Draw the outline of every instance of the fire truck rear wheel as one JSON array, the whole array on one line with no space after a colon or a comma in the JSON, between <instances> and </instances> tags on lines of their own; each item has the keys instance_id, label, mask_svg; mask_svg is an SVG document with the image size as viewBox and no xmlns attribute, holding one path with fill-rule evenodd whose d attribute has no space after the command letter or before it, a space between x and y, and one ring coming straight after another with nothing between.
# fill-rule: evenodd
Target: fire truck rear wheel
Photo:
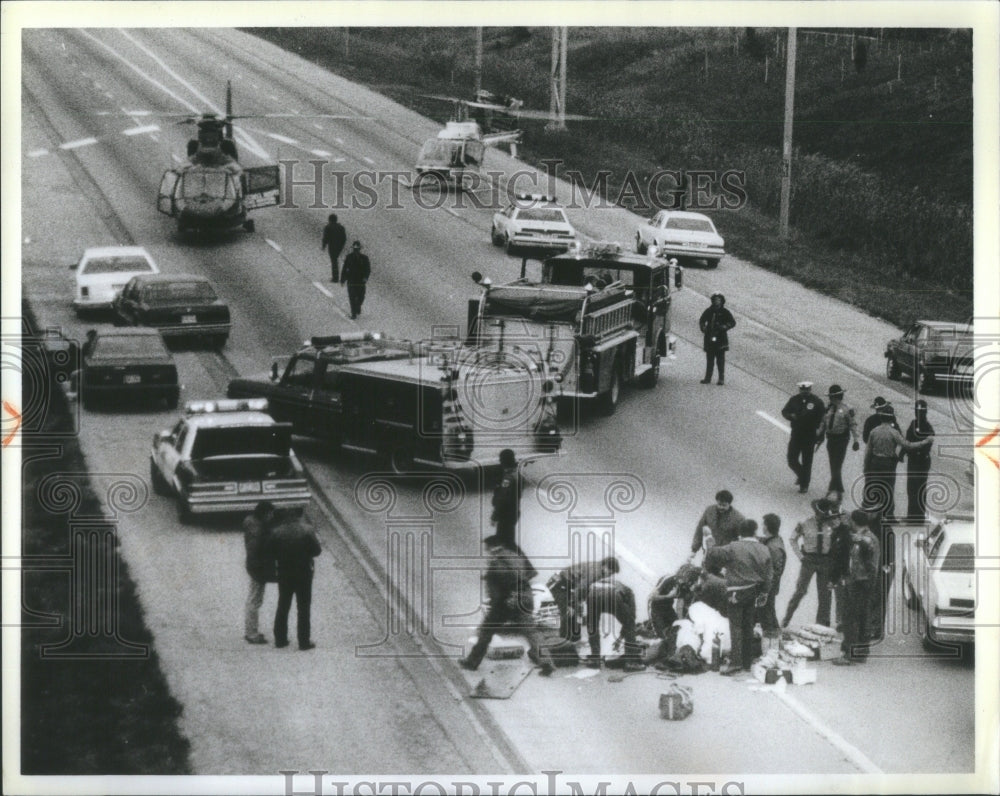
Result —
<instances>
[{"instance_id":1,"label":"fire truck rear wheel","mask_svg":"<svg viewBox=\"0 0 1000 796\"><path fill-rule=\"evenodd\" d=\"M611 415L616 411L620 396L620 369L618 360L616 359L612 366L611 375L611 381L608 390L599 397L600 408L603 414L607 415Z\"/></svg>"}]
</instances>

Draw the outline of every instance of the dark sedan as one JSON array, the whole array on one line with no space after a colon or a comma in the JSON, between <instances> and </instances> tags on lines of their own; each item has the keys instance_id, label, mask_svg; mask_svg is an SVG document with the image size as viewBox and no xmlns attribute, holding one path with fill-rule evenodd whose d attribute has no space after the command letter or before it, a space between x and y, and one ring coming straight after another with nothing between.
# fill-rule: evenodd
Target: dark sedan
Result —
<instances>
[{"instance_id":1,"label":"dark sedan","mask_svg":"<svg viewBox=\"0 0 1000 796\"><path fill-rule=\"evenodd\" d=\"M116 407L127 402L164 400L170 410L178 406L180 387L175 363L159 332L154 329L137 328L133 329L116 329L98 332L94 330L89 331L82 348L82 367L71 378L70 389L79 395L84 408L91 409L98 405Z\"/></svg>"},{"instance_id":2,"label":"dark sedan","mask_svg":"<svg viewBox=\"0 0 1000 796\"><path fill-rule=\"evenodd\" d=\"M131 279L112 303L116 323L123 325L155 327L168 340L193 338L204 340L213 347L221 348L228 338L230 330L230 308L219 298L210 282L201 276L156 274L137 276Z\"/></svg>"}]
</instances>

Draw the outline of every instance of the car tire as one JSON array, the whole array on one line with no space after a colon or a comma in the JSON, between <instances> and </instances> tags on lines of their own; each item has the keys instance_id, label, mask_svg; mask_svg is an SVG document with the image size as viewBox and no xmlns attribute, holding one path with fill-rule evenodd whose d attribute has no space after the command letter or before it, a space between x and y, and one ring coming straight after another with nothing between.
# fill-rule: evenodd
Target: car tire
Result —
<instances>
[{"instance_id":1,"label":"car tire","mask_svg":"<svg viewBox=\"0 0 1000 796\"><path fill-rule=\"evenodd\" d=\"M224 334L218 334L220 335L215 335L210 338L209 343L210 347L217 350L223 348L226 344L229 336Z\"/></svg>"},{"instance_id":2,"label":"car tire","mask_svg":"<svg viewBox=\"0 0 1000 796\"><path fill-rule=\"evenodd\" d=\"M617 408L620 398L621 381L619 361L616 357L611 369L611 382L608 390L601 394L598 398L599 406L601 413L607 416L613 415Z\"/></svg>"},{"instance_id":3,"label":"car tire","mask_svg":"<svg viewBox=\"0 0 1000 796\"><path fill-rule=\"evenodd\" d=\"M244 230L249 233L255 233L255 221L252 219L248 219L242 225Z\"/></svg>"},{"instance_id":4,"label":"car tire","mask_svg":"<svg viewBox=\"0 0 1000 796\"><path fill-rule=\"evenodd\" d=\"M886 366L886 377L891 380L898 380L900 376L899 366L894 357L890 355L887 357Z\"/></svg>"},{"instance_id":5,"label":"car tire","mask_svg":"<svg viewBox=\"0 0 1000 796\"><path fill-rule=\"evenodd\" d=\"M414 446L410 443L397 443L387 442L384 447L384 452L383 456L386 464L391 471L395 474L400 475L410 474L416 469L416 465L414 461Z\"/></svg>"},{"instance_id":6,"label":"car tire","mask_svg":"<svg viewBox=\"0 0 1000 796\"><path fill-rule=\"evenodd\" d=\"M658 381L661 361L660 354L655 354L650 369L643 373L639 380L640 385L644 388L651 389L655 387Z\"/></svg>"},{"instance_id":7,"label":"car tire","mask_svg":"<svg viewBox=\"0 0 1000 796\"><path fill-rule=\"evenodd\" d=\"M936 386L933 374L928 373L925 368L918 367L916 373L916 382L918 392L922 394L928 394L933 392Z\"/></svg>"},{"instance_id":8,"label":"car tire","mask_svg":"<svg viewBox=\"0 0 1000 796\"><path fill-rule=\"evenodd\" d=\"M150 481L154 493L163 496L168 496L170 493L169 485L163 477L154 461L150 458Z\"/></svg>"},{"instance_id":9,"label":"car tire","mask_svg":"<svg viewBox=\"0 0 1000 796\"><path fill-rule=\"evenodd\" d=\"M177 513L179 522L184 525L192 524L193 519L193 515L188 505L180 498L178 498L177 507Z\"/></svg>"},{"instance_id":10,"label":"car tire","mask_svg":"<svg viewBox=\"0 0 1000 796\"><path fill-rule=\"evenodd\" d=\"M93 396L88 394L86 390L80 389L80 403L83 408L88 411L93 411L96 407L97 401Z\"/></svg>"},{"instance_id":11,"label":"car tire","mask_svg":"<svg viewBox=\"0 0 1000 796\"><path fill-rule=\"evenodd\" d=\"M709 258L705 261L708 269L713 269L717 268L720 261L720 258Z\"/></svg>"},{"instance_id":12,"label":"car tire","mask_svg":"<svg viewBox=\"0 0 1000 796\"><path fill-rule=\"evenodd\" d=\"M903 594L906 606L912 610L916 610L920 608L919 600L909 578L908 570L904 569L902 573L902 584Z\"/></svg>"},{"instance_id":13,"label":"car tire","mask_svg":"<svg viewBox=\"0 0 1000 796\"><path fill-rule=\"evenodd\" d=\"M648 251L648 246L644 242L641 237L641 236L638 232L636 235L636 253L645 255Z\"/></svg>"},{"instance_id":14,"label":"car tire","mask_svg":"<svg viewBox=\"0 0 1000 796\"><path fill-rule=\"evenodd\" d=\"M491 241L493 246L500 247L504 245L504 239L502 233L501 235L494 224L491 230Z\"/></svg>"}]
</instances>

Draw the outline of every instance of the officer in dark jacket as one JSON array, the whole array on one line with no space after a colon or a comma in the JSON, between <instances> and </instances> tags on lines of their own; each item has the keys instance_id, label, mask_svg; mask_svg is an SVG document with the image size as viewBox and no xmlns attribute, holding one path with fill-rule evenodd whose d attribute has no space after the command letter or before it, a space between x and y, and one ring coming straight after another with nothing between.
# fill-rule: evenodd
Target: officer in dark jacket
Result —
<instances>
[{"instance_id":1,"label":"officer in dark jacket","mask_svg":"<svg viewBox=\"0 0 1000 796\"><path fill-rule=\"evenodd\" d=\"M277 578L279 595L274 624L275 646L280 648L288 646L288 618L293 597L295 598L297 615L297 639L300 650L310 650L316 646L311 640L310 614L314 559L321 551L320 543L315 533L304 526L299 519L289 518L279 523L272 532L272 548L277 567Z\"/></svg>"},{"instance_id":2,"label":"officer in dark jacket","mask_svg":"<svg viewBox=\"0 0 1000 796\"><path fill-rule=\"evenodd\" d=\"M763 632L769 637L776 637L780 635L780 627L778 623L775 606L775 600L779 590L780 583L787 561L787 555L784 541L779 534L781 521L779 516L772 513L763 515L763 520L765 535L761 540L770 553L772 564L772 584L763 607L758 611L758 616Z\"/></svg>"},{"instance_id":3,"label":"officer in dark jacket","mask_svg":"<svg viewBox=\"0 0 1000 796\"><path fill-rule=\"evenodd\" d=\"M931 447L906 451L907 467L907 490L908 504L907 519L922 521L926 519L926 488L931 461ZM927 419L927 402L920 398L915 405L915 417L908 427L905 437L907 442L918 442L934 436L934 429Z\"/></svg>"},{"instance_id":4,"label":"officer in dark jacket","mask_svg":"<svg viewBox=\"0 0 1000 796\"><path fill-rule=\"evenodd\" d=\"M519 505L524 486L524 479L520 473L514 450L504 448L499 455L501 470L500 477L493 491L491 520L495 526L496 534L509 549L523 554L517 544L517 526L520 512Z\"/></svg>"},{"instance_id":5,"label":"officer in dark jacket","mask_svg":"<svg viewBox=\"0 0 1000 796\"><path fill-rule=\"evenodd\" d=\"M328 222L324 227L320 250L327 248L331 266L331 282L335 283L339 282L339 273L338 263L340 255L346 244L346 231L343 225L338 222L337 214L329 214Z\"/></svg>"},{"instance_id":6,"label":"officer in dark jacket","mask_svg":"<svg viewBox=\"0 0 1000 796\"><path fill-rule=\"evenodd\" d=\"M725 296L720 293L713 293L711 297L711 304L702 314L699 321L699 325L704 337L703 344L706 355L706 369L702 384L710 384L712 376L714 363L718 365L718 385L724 385L725 365L725 353L728 349L728 337L727 332L736 326L735 320L731 312L725 308Z\"/></svg>"},{"instance_id":7,"label":"officer in dark jacket","mask_svg":"<svg viewBox=\"0 0 1000 796\"><path fill-rule=\"evenodd\" d=\"M485 656L493 636L504 629L522 633L528 640L531 647L530 656L541 664L540 674L547 676L555 669L548 649L541 647L542 636L533 616L534 603L529 573L535 572L534 568L524 556L509 549L497 535L485 538L483 543L490 557L484 578L488 600L486 613L477 633L477 640L467 656L459 660L460 667L475 672Z\"/></svg>"},{"instance_id":8,"label":"officer in dark jacket","mask_svg":"<svg viewBox=\"0 0 1000 796\"><path fill-rule=\"evenodd\" d=\"M250 585L245 607L245 640L252 644L264 644L267 640L259 631L259 610L263 601L266 583L276 581L276 567L270 543L271 526L275 517L275 508L272 502L265 500L258 503L251 514L246 517L243 522L246 557L245 567L250 579Z\"/></svg>"},{"instance_id":9,"label":"officer in dark jacket","mask_svg":"<svg viewBox=\"0 0 1000 796\"><path fill-rule=\"evenodd\" d=\"M560 614L560 637L576 642L581 636L580 616L580 609L593 583L610 575L617 574L620 570L620 565L616 557L607 557L599 561L590 561L580 562L564 569L557 573L548 581L547 585Z\"/></svg>"},{"instance_id":10,"label":"officer in dark jacket","mask_svg":"<svg viewBox=\"0 0 1000 796\"><path fill-rule=\"evenodd\" d=\"M876 411L866 419L863 427L862 436L862 442L867 444L871 431L882 423L880 411L881 407L892 406L883 397L877 396L871 405L871 409ZM894 417L891 424L896 430L902 432Z\"/></svg>"},{"instance_id":11,"label":"officer in dark jacket","mask_svg":"<svg viewBox=\"0 0 1000 796\"><path fill-rule=\"evenodd\" d=\"M624 641L624 652L621 658L609 662L608 667L621 668L631 672L642 671L645 667L641 660L642 653L636 639L636 606L634 594L631 588L620 582L614 574L592 583L587 594L587 625L590 654L584 664L592 668L601 668L601 650L600 617L606 613L611 615L621 624L621 637Z\"/></svg>"},{"instance_id":12,"label":"officer in dark jacket","mask_svg":"<svg viewBox=\"0 0 1000 796\"><path fill-rule=\"evenodd\" d=\"M350 306L352 319L356 319L360 313L366 294L366 286L371 274L371 266L369 258L361 252L362 247L360 241L354 241L351 252L345 257L341 275L341 283L346 284Z\"/></svg>"},{"instance_id":13,"label":"officer in dark jacket","mask_svg":"<svg viewBox=\"0 0 1000 796\"><path fill-rule=\"evenodd\" d=\"M800 493L807 493L810 483L814 449L823 438L823 420L826 408L823 401L812 393L812 382L803 381L798 383L799 392L791 397L782 410L782 416L791 424L791 432L787 450L787 463L796 475L796 482Z\"/></svg>"}]
</instances>

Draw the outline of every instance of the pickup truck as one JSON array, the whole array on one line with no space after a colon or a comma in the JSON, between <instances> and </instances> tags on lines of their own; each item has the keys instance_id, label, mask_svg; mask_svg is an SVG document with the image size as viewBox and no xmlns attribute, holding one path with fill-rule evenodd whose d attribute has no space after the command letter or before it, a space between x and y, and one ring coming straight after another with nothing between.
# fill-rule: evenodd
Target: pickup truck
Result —
<instances>
[{"instance_id":1,"label":"pickup truck","mask_svg":"<svg viewBox=\"0 0 1000 796\"><path fill-rule=\"evenodd\" d=\"M973 326L969 324L935 321L919 320L912 324L902 337L888 342L884 355L886 359L886 376L890 379L899 379L906 375L913 379L920 393L931 393L940 383L953 383L967 389L972 389L974 372L974 339Z\"/></svg>"}]
</instances>

